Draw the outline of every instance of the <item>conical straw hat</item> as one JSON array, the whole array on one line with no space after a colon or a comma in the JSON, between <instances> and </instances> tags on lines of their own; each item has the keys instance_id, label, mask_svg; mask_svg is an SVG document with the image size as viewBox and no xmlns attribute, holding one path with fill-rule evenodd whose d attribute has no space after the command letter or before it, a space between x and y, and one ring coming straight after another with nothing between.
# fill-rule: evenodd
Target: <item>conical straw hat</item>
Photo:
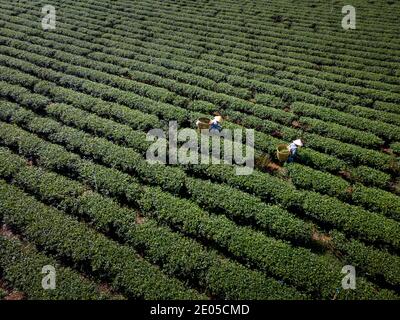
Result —
<instances>
[{"instance_id":1,"label":"conical straw hat","mask_svg":"<svg viewBox=\"0 0 400 320\"><path fill-rule=\"evenodd\" d=\"M303 144L301 140L299 139L295 140L292 142L298 146L303 146Z\"/></svg>"},{"instance_id":2,"label":"conical straw hat","mask_svg":"<svg viewBox=\"0 0 400 320\"><path fill-rule=\"evenodd\" d=\"M215 120L218 122L222 122L223 120L222 116L215 116L214 119Z\"/></svg>"}]
</instances>

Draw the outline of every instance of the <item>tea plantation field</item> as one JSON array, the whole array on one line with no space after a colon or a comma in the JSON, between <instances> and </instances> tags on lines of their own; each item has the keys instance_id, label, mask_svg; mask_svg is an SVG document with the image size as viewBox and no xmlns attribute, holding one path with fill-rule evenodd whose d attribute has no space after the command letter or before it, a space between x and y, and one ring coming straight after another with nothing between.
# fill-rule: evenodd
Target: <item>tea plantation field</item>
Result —
<instances>
[{"instance_id":1,"label":"tea plantation field","mask_svg":"<svg viewBox=\"0 0 400 320\"><path fill-rule=\"evenodd\" d=\"M400 299L400 2L396 1L252 0L136 0L45 0L0 1L0 299L228 299L295 300ZM212 117L216 111L224 116L223 127L255 129L255 168L251 175L237 175L233 165L154 165L146 161L147 131L156 128L168 130L169 121L177 121L180 128L194 128L199 117ZM300 138L305 142L294 163L280 163L276 156L277 145ZM56 11L55 29L42 29L42 6L53 5ZM342 7L351 4L356 10L356 29L344 30ZM342 284L344 266L356 268L356 289L346 289ZM55 289L44 289L42 267L53 266L56 276Z\"/></svg>"}]
</instances>

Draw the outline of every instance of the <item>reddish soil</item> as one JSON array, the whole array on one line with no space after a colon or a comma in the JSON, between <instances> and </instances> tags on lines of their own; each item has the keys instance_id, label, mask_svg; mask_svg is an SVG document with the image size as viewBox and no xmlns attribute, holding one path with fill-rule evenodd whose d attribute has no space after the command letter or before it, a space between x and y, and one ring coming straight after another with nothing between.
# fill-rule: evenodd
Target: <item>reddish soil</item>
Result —
<instances>
[{"instance_id":1,"label":"reddish soil","mask_svg":"<svg viewBox=\"0 0 400 320\"><path fill-rule=\"evenodd\" d=\"M122 295L114 292L113 290L108 284L104 283L100 283L97 287L100 292L105 295L107 295L111 297L111 299L120 300L126 300L126 298Z\"/></svg>"},{"instance_id":2,"label":"reddish soil","mask_svg":"<svg viewBox=\"0 0 400 320\"><path fill-rule=\"evenodd\" d=\"M383 147L382 146L381 151L388 154L393 154L393 153L392 149L391 149L387 147Z\"/></svg>"},{"instance_id":3,"label":"reddish soil","mask_svg":"<svg viewBox=\"0 0 400 320\"><path fill-rule=\"evenodd\" d=\"M339 170L339 175L346 179L350 179L351 177L351 176L350 172L346 171L342 171L344 170L340 171Z\"/></svg>"},{"instance_id":4,"label":"reddish soil","mask_svg":"<svg viewBox=\"0 0 400 320\"><path fill-rule=\"evenodd\" d=\"M293 122L292 120L292 126L295 128L301 128L301 125L298 121L294 120Z\"/></svg>"},{"instance_id":5,"label":"reddish soil","mask_svg":"<svg viewBox=\"0 0 400 320\"><path fill-rule=\"evenodd\" d=\"M336 300L337 294L337 292L336 292L331 300Z\"/></svg>"},{"instance_id":6,"label":"reddish soil","mask_svg":"<svg viewBox=\"0 0 400 320\"><path fill-rule=\"evenodd\" d=\"M38 160L35 156L31 156L27 158L26 161L27 165L30 166L34 166L38 164Z\"/></svg>"},{"instance_id":7,"label":"reddish soil","mask_svg":"<svg viewBox=\"0 0 400 320\"><path fill-rule=\"evenodd\" d=\"M280 137L282 137L282 133L279 131L273 131L271 135L274 137L282 138Z\"/></svg>"},{"instance_id":8,"label":"reddish soil","mask_svg":"<svg viewBox=\"0 0 400 320\"><path fill-rule=\"evenodd\" d=\"M25 297L23 293L15 290L9 290L4 282L0 279L0 289L4 290L7 294L3 299L4 300L21 300L25 299Z\"/></svg>"},{"instance_id":9,"label":"reddish soil","mask_svg":"<svg viewBox=\"0 0 400 320\"><path fill-rule=\"evenodd\" d=\"M273 162L269 162L267 166L267 170L272 171L270 172L277 171L281 171L284 169L281 166Z\"/></svg>"},{"instance_id":10,"label":"reddish soil","mask_svg":"<svg viewBox=\"0 0 400 320\"><path fill-rule=\"evenodd\" d=\"M7 228L6 225L2 225L0 229L0 235L5 236L3 237L9 238L13 235L12 234Z\"/></svg>"},{"instance_id":11,"label":"reddish soil","mask_svg":"<svg viewBox=\"0 0 400 320\"><path fill-rule=\"evenodd\" d=\"M389 188L393 193L394 193L398 195L400 195L400 181L397 182L395 181L391 182L390 181Z\"/></svg>"},{"instance_id":12,"label":"reddish soil","mask_svg":"<svg viewBox=\"0 0 400 320\"><path fill-rule=\"evenodd\" d=\"M320 242L324 244L325 245L329 245L332 239L331 237L325 234L317 232L315 229L312 236L312 239L318 242Z\"/></svg>"},{"instance_id":13,"label":"reddish soil","mask_svg":"<svg viewBox=\"0 0 400 320\"><path fill-rule=\"evenodd\" d=\"M4 296L4 300L24 300L25 298L24 294L20 292L16 291L13 291L5 297Z\"/></svg>"},{"instance_id":14,"label":"reddish soil","mask_svg":"<svg viewBox=\"0 0 400 320\"><path fill-rule=\"evenodd\" d=\"M110 294L112 290L110 288L108 284L104 283L100 283L98 286L99 291L103 293Z\"/></svg>"},{"instance_id":15,"label":"reddish soil","mask_svg":"<svg viewBox=\"0 0 400 320\"><path fill-rule=\"evenodd\" d=\"M265 169L270 161L271 161L269 156L268 155L264 155L257 158L255 163L257 167L261 169Z\"/></svg>"},{"instance_id":16,"label":"reddish soil","mask_svg":"<svg viewBox=\"0 0 400 320\"><path fill-rule=\"evenodd\" d=\"M346 191L347 191L348 194L349 192L350 196L353 192L353 190L352 186L349 186Z\"/></svg>"},{"instance_id":17,"label":"reddish soil","mask_svg":"<svg viewBox=\"0 0 400 320\"><path fill-rule=\"evenodd\" d=\"M143 224L145 221L145 217L138 215L136 215L136 219L135 220L137 224Z\"/></svg>"},{"instance_id":18,"label":"reddish soil","mask_svg":"<svg viewBox=\"0 0 400 320\"><path fill-rule=\"evenodd\" d=\"M314 69L318 71L321 71L322 67L322 65L314 64Z\"/></svg>"},{"instance_id":19,"label":"reddish soil","mask_svg":"<svg viewBox=\"0 0 400 320\"><path fill-rule=\"evenodd\" d=\"M9 239L19 239L19 236L13 233L12 231L6 224L2 224L1 226L0 224L0 235L1 235Z\"/></svg>"},{"instance_id":20,"label":"reddish soil","mask_svg":"<svg viewBox=\"0 0 400 320\"><path fill-rule=\"evenodd\" d=\"M338 250L337 250L332 242L332 238L329 236L316 230L314 230L312 236L312 240L313 240L321 245L327 250L333 254L338 258L342 258L342 253Z\"/></svg>"}]
</instances>

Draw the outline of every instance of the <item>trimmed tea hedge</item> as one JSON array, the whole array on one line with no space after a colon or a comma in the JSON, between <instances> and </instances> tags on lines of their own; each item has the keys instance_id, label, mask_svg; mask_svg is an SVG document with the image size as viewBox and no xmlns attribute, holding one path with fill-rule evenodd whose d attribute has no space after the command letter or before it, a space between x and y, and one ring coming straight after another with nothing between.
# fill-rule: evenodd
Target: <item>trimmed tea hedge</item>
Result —
<instances>
[{"instance_id":1,"label":"trimmed tea hedge","mask_svg":"<svg viewBox=\"0 0 400 320\"><path fill-rule=\"evenodd\" d=\"M390 175L374 169L364 166L358 166L360 167L352 168L350 172L352 180L368 185L374 186L380 188L387 188L389 184L391 179Z\"/></svg>"},{"instance_id":2,"label":"trimmed tea hedge","mask_svg":"<svg viewBox=\"0 0 400 320\"><path fill-rule=\"evenodd\" d=\"M400 221L400 197L386 191L374 188L368 188L358 183L353 189L352 195L352 199L355 203L363 206L372 211L381 212L387 216L393 219Z\"/></svg>"},{"instance_id":3,"label":"trimmed tea hedge","mask_svg":"<svg viewBox=\"0 0 400 320\"><path fill-rule=\"evenodd\" d=\"M175 279L168 278L155 267L139 258L135 252L127 247L119 245L95 232L82 223L66 216L57 210L46 206L13 186L7 185L4 181L0 181L0 214L5 223L15 228L20 232L30 241L50 252L54 252L60 257L69 257L80 269L84 266L94 275L111 281L113 286L131 298L162 299L200 299L204 296L186 288Z\"/></svg>"},{"instance_id":4,"label":"trimmed tea hedge","mask_svg":"<svg viewBox=\"0 0 400 320\"><path fill-rule=\"evenodd\" d=\"M147 163L143 157L132 149L118 146L104 139L95 137L70 127L64 126L57 122L51 119L40 117L28 110L20 108L12 104L4 105L1 111L1 118L4 120L8 118L13 122L23 124L31 130L35 132L43 135L52 140L67 146L70 150L78 150L82 155L91 156L96 160L103 162L110 166L115 167L128 172L134 172L139 175L145 182L160 184L166 189L177 193L183 187L184 173L177 168L169 167L157 164L153 165ZM131 141L141 142L132 137ZM12 117L15 113L20 115ZM56 110L56 105L52 110Z\"/></svg>"},{"instance_id":5,"label":"trimmed tea hedge","mask_svg":"<svg viewBox=\"0 0 400 320\"><path fill-rule=\"evenodd\" d=\"M382 275L386 282L394 286L398 286L400 282L400 258L383 250L377 250L371 246L367 246L361 242L353 239L348 239L341 233L333 230L330 234L334 248L346 254L342 259L343 263L348 263L356 267L367 271L368 277L372 277L376 281L381 281Z\"/></svg>"},{"instance_id":6,"label":"trimmed tea hedge","mask_svg":"<svg viewBox=\"0 0 400 320\"><path fill-rule=\"evenodd\" d=\"M148 130L152 128L158 128L162 126L157 116L146 114L138 110L133 109L114 103L104 101L86 94L58 86L50 82L45 81L41 81L36 84L35 88L36 92L45 95L50 96L54 102L67 103L88 111L92 112L102 117L109 118L130 126L133 128L141 130Z\"/></svg>"},{"instance_id":7,"label":"trimmed tea hedge","mask_svg":"<svg viewBox=\"0 0 400 320\"><path fill-rule=\"evenodd\" d=\"M300 15L299 7L273 0L265 11L259 5L247 6L219 0L211 7L185 0L174 4L147 0L141 2L73 1L52 0L57 10L57 30L41 29L37 3L26 1L14 3L0 1L0 180L0 216L5 215L12 231L22 242L0 232L7 243L7 257L0 256L0 276L8 289L17 288L29 299L29 292L36 292L28 278L9 266L14 252L46 258L60 263L94 289L93 299L135 298L292 299L398 299L400 231L398 191L400 124L400 42L390 23L383 24L376 12L397 17L400 5L395 3L358 4L368 22L354 32L339 34L328 22L331 13L318 6ZM147 149L146 132L153 128L167 129L168 121L177 121L181 128L194 127L198 117L212 117L217 111L224 116L224 129L255 129L255 169L250 176L237 176L237 166L217 165L151 165L144 160ZM282 164L276 157L276 146L299 138L305 142L293 164ZM357 272L357 290L341 290L342 265L355 265ZM7 274L18 273L12 282L2 278L1 258L7 262ZM140 272L130 276L136 264L140 265ZM152 272L161 280L147 278Z\"/></svg>"},{"instance_id":8,"label":"trimmed tea hedge","mask_svg":"<svg viewBox=\"0 0 400 320\"><path fill-rule=\"evenodd\" d=\"M400 129L396 126L379 121L374 121L354 116L337 110L325 108L315 105L297 102L296 102L291 105L291 111L301 116L312 117L327 121L331 121L348 127L360 130L364 130L368 129L368 131L390 141L395 140L400 140Z\"/></svg>"},{"instance_id":9,"label":"trimmed tea hedge","mask_svg":"<svg viewBox=\"0 0 400 320\"><path fill-rule=\"evenodd\" d=\"M0 271L2 274L2 278L14 288L25 293L28 299L41 300L77 300L82 299L89 300L110 298L107 294L99 292L96 284L82 277L82 275L68 268L61 266L56 260L38 252L32 245L22 244L18 239L8 239L0 234ZM42 286L42 280L44 276L41 272L43 267L49 265L54 266L56 273L56 289L52 290L44 290Z\"/></svg>"},{"instance_id":10,"label":"trimmed tea hedge","mask_svg":"<svg viewBox=\"0 0 400 320\"><path fill-rule=\"evenodd\" d=\"M397 248L400 246L400 225L394 221L367 211L361 208L344 203L335 198L309 191L301 191L297 190L288 183L278 178L267 175L256 171L250 176L243 177L232 174L233 168L221 165L215 165L213 166L197 166L193 168L194 171L208 177L252 193L267 201L278 203L289 209L302 211L305 214L319 221L330 224L343 230L348 234L352 235L356 235L360 238L372 242L379 241L390 244Z\"/></svg>"},{"instance_id":11,"label":"trimmed tea hedge","mask_svg":"<svg viewBox=\"0 0 400 320\"><path fill-rule=\"evenodd\" d=\"M278 206L272 205L267 205L258 198L226 185L211 183L211 182L193 178L187 178L185 185L193 200L208 210L219 213L221 211L239 222L247 222L269 232L273 235L278 237L297 242L298 241L308 243L312 240L313 225L298 218Z\"/></svg>"},{"instance_id":12,"label":"trimmed tea hedge","mask_svg":"<svg viewBox=\"0 0 400 320\"><path fill-rule=\"evenodd\" d=\"M335 197L336 196L340 198L345 200L350 197L349 190L351 184L339 177L324 172L320 172L298 164L296 163L291 163L286 165L287 171L291 181L297 188L308 190L312 190Z\"/></svg>"},{"instance_id":13,"label":"trimmed tea hedge","mask_svg":"<svg viewBox=\"0 0 400 320\"><path fill-rule=\"evenodd\" d=\"M394 142L396 143L392 143L390 146L390 147L393 151L395 153L400 155L400 142Z\"/></svg>"},{"instance_id":14,"label":"trimmed tea hedge","mask_svg":"<svg viewBox=\"0 0 400 320\"><path fill-rule=\"evenodd\" d=\"M367 164L373 166L379 166L387 169L391 169L390 156L371 150L366 150L349 144L345 144L335 140L321 137L313 134L308 134L304 136L307 140L308 146L331 154L337 157L342 158L355 164ZM66 76L61 78L61 73L50 70L45 75L50 80L58 82L64 86L71 87L75 89L92 94L106 100L116 101L120 103L127 104L118 99L128 92L105 86L101 83L96 83L80 78ZM0 55L0 61L8 65L17 66L24 71L40 75L45 74L39 71L41 68L26 62L22 62L22 60L6 58L2 59L2 55ZM188 123L189 118L193 121L198 117L194 114L190 114L187 118L181 120L178 116L174 117L181 123L184 124ZM18 51L14 54L21 58L32 59L31 55L27 55ZM284 138L290 140L298 134L295 130L291 130L294 131ZM114 90L121 91L119 95L112 93L112 96L106 92L115 92ZM34 60L40 64L43 60L39 56ZM183 109L171 106L177 112ZM158 108L159 109L155 114L159 115L162 110ZM95 75L92 80L100 81ZM263 149L261 144L257 144L257 147ZM102 87L101 92L94 88L100 89ZM255 141L262 141L262 139L258 139ZM128 90L127 88L123 87L124 90ZM168 119L174 119L168 116ZM150 111L148 109L143 111Z\"/></svg>"},{"instance_id":15,"label":"trimmed tea hedge","mask_svg":"<svg viewBox=\"0 0 400 320\"><path fill-rule=\"evenodd\" d=\"M300 123L306 131L315 133L335 139L350 143L352 143L369 148L378 147L384 143L383 139L379 138L375 135L368 132L363 131L363 132L330 122L327 122L307 117L300 117L299 120Z\"/></svg>"},{"instance_id":16,"label":"trimmed tea hedge","mask_svg":"<svg viewBox=\"0 0 400 320\"><path fill-rule=\"evenodd\" d=\"M302 206L303 210L309 215L317 219L328 222L336 226L340 226L346 234L354 235L361 239L371 242L382 242L390 244L396 248L400 247L399 223L376 214L367 211L361 208L347 204L345 204L334 198L312 192L304 192Z\"/></svg>"},{"instance_id":17,"label":"trimmed tea hedge","mask_svg":"<svg viewBox=\"0 0 400 320\"><path fill-rule=\"evenodd\" d=\"M149 214L161 222L169 223L173 223L174 228L179 228L185 233L193 233L199 236L204 236L209 239L211 235L216 243L230 250L240 259L247 259L263 270L268 270L279 276L284 278L288 277L287 281L300 288L305 289L304 284L309 283L308 291L315 292L316 286L321 288L322 295L327 297L332 295L332 288L326 287L327 274L319 280L313 276L307 275L299 270L314 270L314 267L297 267L293 262L295 251L298 255L298 263L303 265L305 260L315 266L316 261L323 259L319 262L325 265L319 270L330 270L333 266L331 261L324 262L324 258L315 256L306 249L299 248L295 249L282 242L268 238L247 228L239 228L222 216L207 218L207 214L191 203L186 200L176 198L156 188L146 188L139 202L143 212L149 212ZM293 249L294 251L290 256L291 263L282 261L282 265L292 265L291 272L286 271L286 267L282 269L276 269L266 261L279 261L285 258ZM278 247L286 247L289 251L278 259L278 252L275 253L277 243L281 243ZM274 258L261 258L271 250L266 248L272 244L275 248L270 254L274 252ZM340 268L335 273L334 278L339 280ZM0 135L5 143L4 131ZM265 253L256 254L260 250L266 250ZM320 284L313 283L321 280ZM21 139L16 139L17 144ZM231 238L234 233L236 238ZM244 239L252 239L245 242ZM258 240L254 243L253 238ZM203 226L200 228L199 222ZM9 144L11 141L7 139ZM363 294L370 295L364 292ZM301 257L305 255L308 257ZM304 280L308 278L311 280ZM214 233L218 230L217 234Z\"/></svg>"},{"instance_id":18,"label":"trimmed tea hedge","mask_svg":"<svg viewBox=\"0 0 400 320\"><path fill-rule=\"evenodd\" d=\"M23 159L0 147L0 163L18 163L20 168L0 167L0 175L8 178L12 178L14 182L26 190L32 192L48 203L58 208L70 211L75 215L91 220L98 231L108 233L116 233L122 240L141 252L146 259L160 265L163 271L173 276L182 277L191 283L196 282L197 286L204 286L207 291L214 296L226 299L302 299L306 297L291 288L281 284L275 280L264 277L260 272L250 270L234 262L218 256L214 253L206 250L194 241L187 239L172 232L168 228L157 226L151 219L139 224L135 223L136 216L132 210L121 207L110 199L88 190L81 184L56 174L47 172L38 168L27 166ZM231 278L222 277L218 279L214 273L226 272L238 281L232 289L228 284ZM128 182L132 186L126 190L137 189L137 197L140 197L140 187L133 182ZM96 172L102 170L100 166L94 165ZM259 289L254 291L254 287Z\"/></svg>"}]
</instances>

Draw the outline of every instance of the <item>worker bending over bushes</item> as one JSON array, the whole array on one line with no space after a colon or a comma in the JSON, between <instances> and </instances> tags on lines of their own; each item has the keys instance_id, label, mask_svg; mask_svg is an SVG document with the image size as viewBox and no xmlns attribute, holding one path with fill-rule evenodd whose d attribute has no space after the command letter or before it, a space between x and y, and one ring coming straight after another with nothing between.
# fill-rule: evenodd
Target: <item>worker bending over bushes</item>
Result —
<instances>
[{"instance_id":1,"label":"worker bending over bushes","mask_svg":"<svg viewBox=\"0 0 400 320\"><path fill-rule=\"evenodd\" d=\"M289 152L289 156L287 160L288 163L290 163L294 161L296 159L297 155L297 151L298 147L302 147L303 145L303 143L301 139L296 139L298 140L295 140L291 143L288 146Z\"/></svg>"},{"instance_id":2,"label":"worker bending over bushes","mask_svg":"<svg viewBox=\"0 0 400 320\"><path fill-rule=\"evenodd\" d=\"M220 133L222 130L222 124L223 118L221 115L217 114L214 118L210 120L206 118L201 118L196 121L196 126L197 126L199 130L204 129L208 129L210 133Z\"/></svg>"}]
</instances>

